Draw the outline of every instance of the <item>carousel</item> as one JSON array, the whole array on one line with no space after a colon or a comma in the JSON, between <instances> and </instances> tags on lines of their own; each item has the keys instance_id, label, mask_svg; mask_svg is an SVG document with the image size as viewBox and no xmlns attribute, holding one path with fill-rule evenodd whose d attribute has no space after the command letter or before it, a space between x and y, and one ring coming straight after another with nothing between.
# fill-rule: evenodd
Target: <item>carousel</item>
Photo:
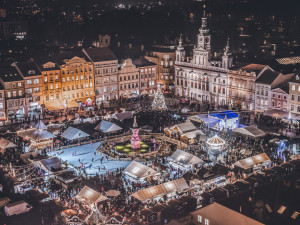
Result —
<instances>
[{"instance_id":1,"label":"carousel","mask_svg":"<svg viewBox=\"0 0 300 225\"><path fill-rule=\"evenodd\" d=\"M224 140L218 136L216 135L211 138L207 140L207 143L210 149L213 150L221 150L225 144L226 143L225 140Z\"/></svg>"}]
</instances>

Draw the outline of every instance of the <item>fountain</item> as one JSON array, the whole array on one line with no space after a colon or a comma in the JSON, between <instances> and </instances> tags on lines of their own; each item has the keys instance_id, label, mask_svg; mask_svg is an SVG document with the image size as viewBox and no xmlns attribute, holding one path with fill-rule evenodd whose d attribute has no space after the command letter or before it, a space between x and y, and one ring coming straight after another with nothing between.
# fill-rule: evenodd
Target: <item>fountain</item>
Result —
<instances>
[{"instance_id":1,"label":"fountain","mask_svg":"<svg viewBox=\"0 0 300 225\"><path fill-rule=\"evenodd\" d=\"M134 149L140 149L140 142L141 142L139 137L138 135L140 128L139 129L136 121L136 117L134 117L134 120L133 127L129 129L133 130L132 131L131 144L131 148Z\"/></svg>"}]
</instances>

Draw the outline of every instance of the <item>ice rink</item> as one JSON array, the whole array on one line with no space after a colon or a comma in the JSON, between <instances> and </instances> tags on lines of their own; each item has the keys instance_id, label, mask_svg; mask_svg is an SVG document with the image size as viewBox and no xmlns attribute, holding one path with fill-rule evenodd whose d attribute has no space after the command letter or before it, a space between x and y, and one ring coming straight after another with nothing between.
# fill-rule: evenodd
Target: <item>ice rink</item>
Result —
<instances>
[{"instance_id":1,"label":"ice rink","mask_svg":"<svg viewBox=\"0 0 300 225\"><path fill-rule=\"evenodd\" d=\"M80 167L82 163L85 168L88 175L93 177L96 173L100 174L105 173L109 171L114 171L118 168L127 167L131 161L118 161L106 159L104 154L95 153L98 146L99 146L100 142L95 142L97 143L90 144L74 147L67 149L55 151L49 154L59 157L63 161L67 161L74 167ZM104 158L101 165L101 160L102 156Z\"/></svg>"}]
</instances>

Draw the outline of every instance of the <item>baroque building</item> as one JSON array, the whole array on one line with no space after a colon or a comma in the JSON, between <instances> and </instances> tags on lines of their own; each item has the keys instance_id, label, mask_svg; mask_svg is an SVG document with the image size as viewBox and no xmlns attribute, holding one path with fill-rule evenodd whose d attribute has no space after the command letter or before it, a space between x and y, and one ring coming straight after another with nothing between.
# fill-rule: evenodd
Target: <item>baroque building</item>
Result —
<instances>
[{"instance_id":1,"label":"baroque building","mask_svg":"<svg viewBox=\"0 0 300 225\"><path fill-rule=\"evenodd\" d=\"M207 24L207 19L204 14L202 21L202 25L197 36L197 44L193 50L193 54L191 57L187 57L183 46L182 45L182 39L181 37L176 51L175 72L175 94L179 96L183 96L204 102L207 102L219 105L227 105L227 83L228 81L227 76L228 70L232 65L232 54L231 54L228 41L223 57L221 61L212 60L211 55L211 36Z\"/></svg>"}]
</instances>

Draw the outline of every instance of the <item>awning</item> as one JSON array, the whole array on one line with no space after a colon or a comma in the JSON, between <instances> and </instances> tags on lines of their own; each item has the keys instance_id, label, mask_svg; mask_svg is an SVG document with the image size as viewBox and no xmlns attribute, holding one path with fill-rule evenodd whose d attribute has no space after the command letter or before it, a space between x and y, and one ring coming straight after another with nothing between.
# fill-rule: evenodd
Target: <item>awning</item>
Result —
<instances>
[{"instance_id":1,"label":"awning","mask_svg":"<svg viewBox=\"0 0 300 225\"><path fill-rule=\"evenodd\" d=\"M203 160L202 160L196 156L184 151L177 149L170 158L170 160L171 160L177 163L177 164L181 164L187 166L191 165L202 164L203 162Z\"/></svg>"},{"instance_id":2,"label":"awning","mask_svg":"<svg viewBox=\"0 0 300 225\"><path fill-rule=\"evenodd\" d=\"M93 204L107 200L108 198L98 192L87 186L84 186L82 190L76 195L76 198L80 201L86 202L90 204Z\"/></svg>"},{"instance_id":3,"label":"awning","mask_svg":"<svg viewBox=\"0 0 300 225\"><path fill-rule=\"evenodd\" d=\"M261 130L254 126L247 126L249 127L244 127L233 130L233 132L234 132L244 135L257 138L260 137L266 136L265 135L265 133Z\"/></svg>"},{"instance_id":4,"label":"awning","mask_svg":"<svg viewBox=\"0 0 300 225\"><path fill-rule=\"evenodd\" d=\"M13 143L3 138L1 138L0 141L0 149L13 148L17 146Z\"/></svg>"},{"instance_id":5,"label":"awning","mask_svg":"<svg viewBox=\"0 0 300 225\"><path fill-rule=\"evenodd\" d=\"M70 108L74 108L79 107L79 104L75 101L77 100L72 100L69 102L67 102L67 107Z\"/></svg>"},{"instance_id":6,"label":"awning","mask_svg":"<svg viewBox=\"0 0 300 225\"><path fill-rule=\"evenodd\" d=\"M148 167L145 165L135 161L132 161L126 168L123 172L123 173L135 178L140 179L156 175L160 174L160 173L149 167Z\"/></svg>"},{"instance_id":7,"label":"awning","mask_svg":"<svg viewBox=\"0 0 300 225\"><path fill-rule=\"evenodd\" d=\"M73 140L81 138L89 137L90 135L86 133L85 132L78 129L70 126L71 127L69 127L61 134L61 138L62 137L68 140Z\"/></svg>"},{"instance_id":8,"label":"awning","mask_svg":"<svg viewBox=\"0 0 300 225\"><path fill-rule=\"evenodd\" d=\"M49 111L61 110L65 108L63 104L58 100L57 101L47 102L44 103L46 107Z\"/></svg>"},{"instance_id":9,"label":"awning","mask_svg":"<svg viewBox=\"0 0 300 225\"><path fill-rule=\"evenodd\" d=\"M270 160L268 156L264 153L263 153L251 157L240 160L234 163L234 165L240 168L247 169L249 169L256 165L266 162L269 162Z\"/></svg>"}]
</instances>

